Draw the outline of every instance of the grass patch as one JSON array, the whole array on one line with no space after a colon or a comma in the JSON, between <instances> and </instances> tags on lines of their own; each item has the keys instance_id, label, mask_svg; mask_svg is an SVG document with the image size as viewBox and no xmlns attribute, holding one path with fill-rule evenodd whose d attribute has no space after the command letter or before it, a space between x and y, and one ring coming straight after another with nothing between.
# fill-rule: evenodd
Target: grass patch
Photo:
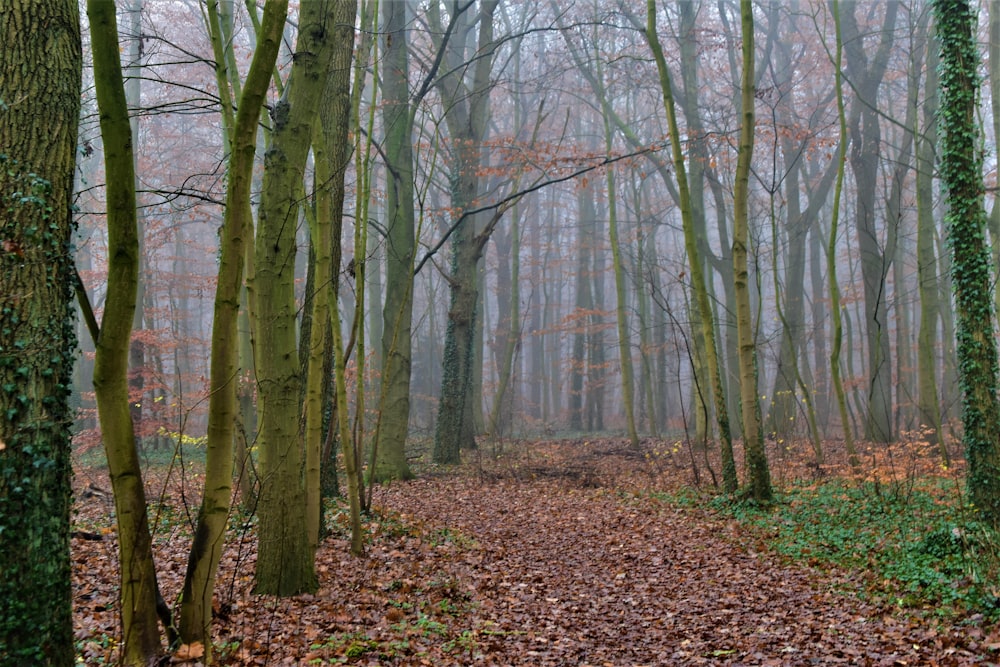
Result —
<instances>
[{"instance_id":1,"label":"grass patch","mask_svg":"<svg viewBox=\"0 0 1000 667\"><path fill-rule=\"evenodd\" d=\"M793 561L819 567L836 566L867 574L867 595L906 608L927 609L946 617L980 612L992 619L1000 619L1000 536L977 519L976 511L963 504L962 495L951 480L927 479L904 485L852 484L842 479L792 487L766 507L719 497L711 504L763 539L769 549Z\"/></svg>"}]
</instances>

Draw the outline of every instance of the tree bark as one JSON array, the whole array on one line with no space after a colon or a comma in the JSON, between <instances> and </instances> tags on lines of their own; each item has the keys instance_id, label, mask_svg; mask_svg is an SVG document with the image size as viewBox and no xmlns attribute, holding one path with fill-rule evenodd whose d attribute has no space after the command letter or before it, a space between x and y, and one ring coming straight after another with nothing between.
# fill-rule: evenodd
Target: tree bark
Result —
<instances>
[{"instance_id":1,"label":"tree bark","mask_svg":"<svg viewBox=\"0 0 1000 667\"><path fill-rule=\"evenodd\" d=\"M259 438L261 472L259 542L255 589L258 593L285 596L314 591L317 585L307 522L306 491L303 475L304 453L299 429L301 369L298 364L296 333L295 268L296 232L306 160L312 140L312 129L326 83L334 32L331 10L326 4L315 2L302 5L294 62L284 93L271 110L272 142L265 156L265 169L255 246L255 273L253 295L256 306L255 353L258 386Z\"/></svg>"},{"instance_id":2,"label":"tree bark","mask_svg":"<svg viewBox=\"0 0 1000 667\"><path fill-rule=\"evenodd\" d=\"M888 326L888 306L885 285L893 254L892 247L881 248L875 207L881 146L881 117L875 106L877 94L889 61L899 3L889 1L885 6L885 14L878 47L870 60L864 48L854 12L856 3L843 3L840 19L844 36L843 42L848 74L856 94L848 124L851 135L850 162L856 185L856 203L857 231L864 291L864 317L867 358L868 391L866 403L865 434L868 440L885 443L894 440L892 420L892 371L890 355L890 332Z\"/></svg>"},{"instance_id":3,"label":"tree bark","mask_svg":"<svg viewBox=\"0 0 1000 667\"><path fill-rule=\"evenodd\" d=\"M445 72L437 81L445 106L445 117L452 145L451 206L456 215L465 217L451 238L452 250L451 274L449 278L450 304L446 331L442 375L441 397L436 425L433 458L436 463L459 463L461 449L475 449L476 425L474 421L475 378L477 364L481 365L481 326L477 320L479 309L479 266L482 253L492 227L482 231L477 229L478 216L466 216L466 210L474 205L480 193L479 167L483 142L486 136L489 110L490 76L493 60L493 14L499 0L488 0L480 4L477 17L467 10L449 18L456 37L445 44L439 39L437 49L444 49ZM475 60L466 59L466 36L476 22L478 18L479 32L473 45ZM433 8L429 14L437 34L445 35L439 11ZM471 67L472 74L467 81L462 71Z\"/></svg>"},{"instance_id":4,"label":"tree bark","mask_svg":"<svg viewBox=\"0 0 1000 667\"><path fill-rule=\"evenodd\" d=\"M755 500L765 502L772 500L772 490L761 425L761 413L757 383L757 356L749 289L748 250L749 177L754 144L755 118L754 108L755 100L754 72L755 64L753 8L751 0L741 0L740 6L743 67L741 81L741 117L734 194L733 266L739 365L743 434L750 492Z\"/></svg>"},{"instance_id":5,"label":"tree bark","mask_svg":"<svg viewBox=\"0 0 1000 667\"><path fill-rule=\"evenodd\" d=\"M252 229L251 184L259 117L279 49L287 11L287 0L269 0L265 6L258 42L234 118L228 113L231 130L229 170L226 204L220 237L219 267L213 315L205 478L203 495L183 586L180 607L179 632L184 644L202 643L210 658L212 645L210 629L216 574L224 542L223 538L232 498L234 426L239 412L237 390L242 372L239 366L239 336L237 330L243 284L244 257ZM225 71L225 59L216 58L221 93L227 91L229 78L239 73ZM212 39L220 48L223 42L220 23L214 21Z\"/></svg>"},{"instance_id":6,"label":"tree bark","mask_svg":"<svg viewBox=\"0 0 1000 667\"><path fill-rule=\"evenodd\" d=\"M722 380L713 316L708 289L703 273L698 269L702 267L695 230L685 159L680 142L671 140L671 146L679 196L685 244L701 328L705 346L705 358L708 365L708 373L715 402L716 416L722 442L723 488L728 494L737 491L738 482L732 448L732 442L725 386ZM647 24L645 34L657 64L664 107L667 114L671 137L679 137L671 79L656 30L656 0L647 0Z\"/></svg>"},{"instance_id":7,"label":"tree bark","mask_svg":"<svg viewBox=\"0 0 1000 667\"><path fill-rule=\"evenodd\" d=\"M132 132L129 120L118 47L118 35L114 4L90 0L87 7L94 53L94 72L106 166L108 239L108 292L95 359L94 383L102 434L105 446L113 489L118 527L124 662L131 665L145 665L162 652L156 612L157 588L144 489L130 408L128 376L129 346L137 294L139 259Z\"/></svg>"},{"instance_id":8,"label":"tree bark","mask_svg":"<svg viewBox=\"0 0 1000 667\"><path fill-rule=\"evenodd\" d=\"M76 278L71 255L72 203L82 64L79 6L75 0L37 0L9 4L0 14L0 40L5 51L0 63L0 190L0 307L4 327L0 327L0 600L0 664L41 664L69 667L75 660L71 607L69 528L71 499L70 429L73 416L69 401L76 342L72 298Z\"/></svg>"},{"instance_id":9,"label":"tree bark","mask_svg":"<svg viewBox=\"0 0 1000 667\"><path fill-rule=\"evenodd\" d=\"M412 360L411 334L413 297L413 264L415 245L415 225L412 138L413 119L409 91L408 25L410 12L407 1L382 3L385 44L383 49L382 72L383 155L387 172L386 215L386 276L382 314L380 419L376 441L376 457L372 480L408 479L413 476L405 456L410 412L410 383Z\"/></svg>"}]
</instances>

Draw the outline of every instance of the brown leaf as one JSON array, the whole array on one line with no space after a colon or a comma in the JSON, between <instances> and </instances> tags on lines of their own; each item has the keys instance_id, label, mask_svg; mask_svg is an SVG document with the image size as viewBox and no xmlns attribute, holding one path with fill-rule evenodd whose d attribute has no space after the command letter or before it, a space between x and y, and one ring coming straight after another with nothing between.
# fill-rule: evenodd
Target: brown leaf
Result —
<instances>
[{"instance_id":1,"label":"brown leaf","mask_svg":"<svg viewBox=\"0 0 1000 667\"><path fill-rule=\"evenodd\" d=\"M204 656L205 648L201 642L195 642L191 644L183 644L173 653L171 662L187 662L194 661Z\"/></svg>"},{"instance_id":2,"label":"brown leaf","mask_svg":"<svg viewBox=\"0 0 1000 667\"><path fill-rule=\"evenodd\" d=\"M3 251L7 253L13 254L20 258L24 258L25 256L24 252L20 245L15 241L5 239L0 242L0 247L2 247Z\"/></svg>"}]
</instances>

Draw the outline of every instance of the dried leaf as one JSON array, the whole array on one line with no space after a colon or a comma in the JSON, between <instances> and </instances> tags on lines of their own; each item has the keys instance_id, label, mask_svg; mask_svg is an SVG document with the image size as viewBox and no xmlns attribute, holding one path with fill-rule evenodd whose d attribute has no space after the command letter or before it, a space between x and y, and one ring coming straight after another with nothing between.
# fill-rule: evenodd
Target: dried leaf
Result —
<instances>
[{"instance_id":1,"label":"dried leaf","mask_svg":"<svg viewBox=\"0 0 1000 667\"><path fill-rule=\"evenodd\" d=\"M183 644L172 654L172 662L188 662L197 660L204 656L205 648L201 642L195 642L191 644Z\"/></svg>"}]
</instances>

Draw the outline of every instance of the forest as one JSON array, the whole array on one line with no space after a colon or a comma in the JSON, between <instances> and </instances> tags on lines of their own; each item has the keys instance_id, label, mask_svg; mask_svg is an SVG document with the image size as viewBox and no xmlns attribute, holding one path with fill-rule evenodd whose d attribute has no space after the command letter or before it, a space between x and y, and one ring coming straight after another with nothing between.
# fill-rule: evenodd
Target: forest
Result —
<instances>
[{"instance_id":1,"label":"forest","mask_svg":"<svg viewBox=\"0 0 1000 667\"><path fill-rule=\"evenodd\" d=\"M949 0L9 0L0 14L0 524L0 665L607 665L1000 664L1000 367L997 355L1000 264L1000 3Z\"/></svg>"}]
</instances>

